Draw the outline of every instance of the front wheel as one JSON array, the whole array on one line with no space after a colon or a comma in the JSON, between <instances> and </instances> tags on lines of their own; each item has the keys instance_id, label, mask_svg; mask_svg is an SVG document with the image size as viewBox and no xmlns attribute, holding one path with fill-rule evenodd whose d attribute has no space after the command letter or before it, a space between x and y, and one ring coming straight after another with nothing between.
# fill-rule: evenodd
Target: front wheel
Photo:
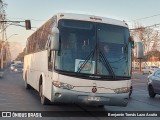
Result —
<instances>
[{"instance_id":1,"label":"front wheel","mask_svg":"<svg viewBox=\"0 0 160 120\"><path fill-rule=\"evenodd\" d=\"M27 82L27 80L23 81L25 82L25 88L27 89L31 89L31 87Z\"/></svg>"},{"instance_id":2,"label":"front wheel","mask_svg":"<svg viewBox=\"0 0 160 120\"><path fill-rule=\"evenodd\" d=\"M148 87L149 96L152 98L154 98L156 94L154 91L153 87L151 85L149 86Z\"/></svg>"},{"instance_id":3,"label":"front wheel","mask_svg":"<svg viewBox=\"0 0 160 120\"><path fill-rule=\"evenodd\" d=\"M26 72L24 83L25 81L24 85L25 83L25 88L27 89L31 89L31 86L28 84L27 79L27 74Z\"/></svg>"},{"instance_id":4,"label":"front wheel","mask_svg":"<svg viewBox=\"0 0 160 120\"><path fill-rule=\"evenodd\" d=\"M130 87L129 98L131 98L132 90L133 92L133 87L132 86Z\"/></svg>"},{"instance_id":5,"label":"front wheel","mask_svg":"<svg viewBox=\"0 0 160 120\"><path fill-rule=\"evenodd\" d=\"M46 105L50 104L50 102L43 94L43 85L40 85L40 92L39 90L41 100L41 104Z\"/></svg>"}]
</instances>

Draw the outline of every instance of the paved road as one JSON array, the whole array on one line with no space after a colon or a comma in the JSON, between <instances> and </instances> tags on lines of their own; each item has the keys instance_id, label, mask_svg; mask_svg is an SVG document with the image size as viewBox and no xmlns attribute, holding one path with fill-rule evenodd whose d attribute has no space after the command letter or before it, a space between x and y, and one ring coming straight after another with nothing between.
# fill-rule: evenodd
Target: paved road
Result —
<instances>
[{"instance_id":1,"label":"paved road","mask_svg":"<svg viewBox=\"0 0 160 120\"><path fill-rule=\"evenodd\" d=\"M24 83L22 79L22 74L20 73L16 73L12 72L8 69L5 73L4 78L0 78L0 111L82 111L92 117L80 117L76 118L77 119L88 120L88 119L97 120L103 120L107 119L108 120L116 119L125 120L136 119L140 119L142 120L142 117L117 117L119 118L111 117L108 118L104 117L95 117L95 114L90 111L141 111L160 111L160 96L157 95L154 99L149 98L147 90L147 85L146 83L147 75L142 75L138 73L134 73L133 76L132 80L133 86L133 93L131 98L127 107L122 107L106 106L103 108L93 107L89 106L73 105L41 105L40 100L39 93L34 90L26 90L24 87ZM66 119L70 119L74 120L75 118L74 117L59 117L49 118L49 117L46 119ZM154 117L155 118L148 117L150 118L145 118L145 120L156 120L160 119L160 118ZM25 118L28 119L32 119L30 118Z\"/></svg>"}]
</instances>

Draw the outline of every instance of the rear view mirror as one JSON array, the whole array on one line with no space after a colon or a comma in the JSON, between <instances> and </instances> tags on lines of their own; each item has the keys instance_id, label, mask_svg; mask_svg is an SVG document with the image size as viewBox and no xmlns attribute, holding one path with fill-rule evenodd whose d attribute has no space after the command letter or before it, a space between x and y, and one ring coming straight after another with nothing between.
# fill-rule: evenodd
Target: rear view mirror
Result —
<instances>
[{"instance_id":1,"label":"rear view mirror","mask_svg":"<svg viewBox=\"0 0 160 120\"><path fill-rule=\"evenodd\" d=\"M51 37L52 35L51 40L51 50L55 50L58 51L59 49L59 29L55 27L52 29L52 33Z\"/></svg>"},{"instance_id":2,"label":"rear view mirror","mask_svg":"<svg viewBox=\"0 0 160 120\"><path fill-rule=\"evenodd\" d=\"M134 56L138 59L142 59L143 57L143 46L142 42L136 42L136 47L135 45L136 52L136 56Z\"/></svg>"}]
</instances>

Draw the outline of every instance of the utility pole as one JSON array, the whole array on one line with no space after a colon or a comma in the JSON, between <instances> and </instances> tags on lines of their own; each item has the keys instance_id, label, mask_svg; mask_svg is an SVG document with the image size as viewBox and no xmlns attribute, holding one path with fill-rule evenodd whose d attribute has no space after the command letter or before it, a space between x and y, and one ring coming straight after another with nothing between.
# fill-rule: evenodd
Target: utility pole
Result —
<instances>
[{"instance_id":1,"label":"utility pole","mask_svg":"<svg viewBox=\"0 0 160 120\"><path fill-rule=\"evenodd\" d=\"M1 59L0 64L1 65L0 68L3 69L4 67L4 60L3 62L4 58L4 39L5 27L5 23L0 22L2 23L0 23L1 33L1 49L0 50L1 54L0 55L1 55ZM0 20L3 21L5 20L5 12L4 7L7 5L2 1L4 0L0 0Z\"/></svg>"},{"instance_id":2,"label":"utility pole","mask_svg":"<svg viewBox=\"0 0 160 120\"><path fill-rule=\"evenodd\" d=\"M6 44L7 41L5 41L5 37L8 38L4 35L6 35L5 32L6 34L5 28L6 30L6 23L12 22L10 23L16 23L25 22L25 24L26 30L30 30L31 29L31 25L30 20L20 21L12 21L6 20L5 7L8 5L3 1L5 0L0 0L0 36L1 34L0 39L0 70L4 68L5 66L3 65L7 65L7 63L9 57L7 55L11 54L10 53L9 51L8 53L9 48ZM4 64L5 62L6 64ZM1 76L1 72L0 74Z\"/></svg>"},{"instance_id":3,"label":"utility pole","mask_svg":"<svg viewBox=\"0 0 160 120\"><path fill-rule=\"evenodd\" d=\"M4 51L3 53L4 49L4 23L2 23L2 35L1 48L1 69L5 68L4 67L3 64L4 66L3 62L4 58L3 59L4 53L3 55Z\"/></svg>"}]
</instances>

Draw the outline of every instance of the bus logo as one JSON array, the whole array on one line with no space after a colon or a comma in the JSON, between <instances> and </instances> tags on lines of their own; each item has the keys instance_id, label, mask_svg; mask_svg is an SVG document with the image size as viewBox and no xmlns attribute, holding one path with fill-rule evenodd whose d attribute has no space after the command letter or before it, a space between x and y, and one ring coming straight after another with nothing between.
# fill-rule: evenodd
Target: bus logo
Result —
<instances>
[{"instance_id":1,"label":"bus logo","mask_svg":"<svg viewBox=\"0 0 160 120\"><path fill-rule=\"evenodd\" d=\"M92 90L93 93L97 92L97 88L95 87L93 87Z\"/></svg>"}]
</instances>

